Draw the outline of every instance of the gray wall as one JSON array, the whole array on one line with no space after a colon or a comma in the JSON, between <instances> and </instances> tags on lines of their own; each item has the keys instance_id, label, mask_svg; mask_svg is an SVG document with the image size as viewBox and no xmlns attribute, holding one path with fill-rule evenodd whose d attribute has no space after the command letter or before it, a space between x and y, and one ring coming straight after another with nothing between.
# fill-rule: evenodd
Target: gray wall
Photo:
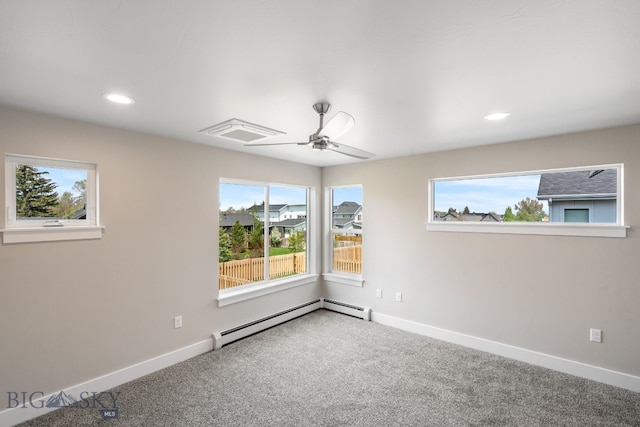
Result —
<instances>
[{"instance_id":1,"label":"gray wall","mask_svg":"<svg viewBox=\"0 0 640 427\"><path fill-rule=\"evenodd\" d=\"M640 128L633 126L563 136L327 168L323 169L323 185L363 184L364 219L363 275L366 282L363 288L325 283L325 297L369 307L376 312L630 374L640 376L640 308L640 239L635 228L640 222ZM427 232L427 191L429 178L548 169L624 162L625 214L626 223L632 226L626 239L522 235ZM589 328L602 328L604 342L599 344L588 342ZM403 302L395 302L393 296L396 291L403 292ZM383 299L376 298L376 289L383 289Z\"/></svg>"},{"instance_id":2,"label":"gray wall","mask_svg":"<svg viewBox=\"0 0 640 427\"><path fill-rule=\"evenodd\" d=\"M33 391L54 392L208 338L213 333L322 296L371 307L373 311L640 376L640 343L636 338L640 320L640 242L634 227L624 239L468 234L426 232L427 208L427 182L430 177L467 175L624 162L626 195L638 194L640 179L640 127L636 126L477 148L322 169L20 111L0 108L0 152L92 161L99 163L102 223L107 227L102 240L8 245L0 245L0 397L8 391ZM363 184L365 227L364 269L365 288L342 285L303 286L222 308L217 308L217 184L220 176L314 186L320 191L323 185ZM628 196L625 206L627 224L640 224L640 201ZM604 344L589 343L587 337L590 326L603 329ZM180 314L184 319L183 329L173 330L173 317ZM403 291L403 303L392 301L394 291ZM0 176L0 200L4 200L4 172ZM383 299L375 298L375 289L384 289Z\"/></svg>"},{"instance_id":3,"label":"gray wall","mask_svg":"<svg viewBox=\"0 0 640 427\"><path fill-rule=\"evenodd\" d=\"M101 240L0 245L0 396L7 396L6 391L32 391L53 392L209 338L211 334L319 297L319 285L307 285L221 308L217 308L217 221L219 177L255 179L320 188L321 170L317 168L93 125L8 109L0 109L0 153L13 153L97 162L99 167L101 216L106 229ZM183 315L184 327L176 330L172 327L175 315ZM0 176L0 200L4 201L4 159ZM4 212L2 208L0 223L4 225Z\"/></svg>"}]
</instances>

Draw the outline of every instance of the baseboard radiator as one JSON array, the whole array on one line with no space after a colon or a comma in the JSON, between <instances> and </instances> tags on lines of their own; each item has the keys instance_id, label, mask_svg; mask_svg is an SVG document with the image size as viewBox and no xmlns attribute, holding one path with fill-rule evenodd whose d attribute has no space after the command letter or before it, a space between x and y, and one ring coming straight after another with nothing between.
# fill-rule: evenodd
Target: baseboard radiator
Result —
<instances>
[{"instance_id":1,"label":"baseboard radiator","mask_svg":"<svg viewBox=\"0 0 640 427\"><path fill-rule=\"evenodd\" d=\"M213 334L213 349L218 350L224 345L254 334L290 320L301 316L322 308L322 300L319 299L266 317L222 332L217 332Z\"/></svg>"},{"instance_id":2,"label":"baseboard radiator","mask_svg":"<svg viewBox=\"0 0 640 427\"><path fill-rule=\"evenodd\" d=\"M321 298L322 308L333 311L359 318L363 318L362 319L370 322L371 312L370 308L361 307L333 300Z\"/></svg>"}]
</instances>

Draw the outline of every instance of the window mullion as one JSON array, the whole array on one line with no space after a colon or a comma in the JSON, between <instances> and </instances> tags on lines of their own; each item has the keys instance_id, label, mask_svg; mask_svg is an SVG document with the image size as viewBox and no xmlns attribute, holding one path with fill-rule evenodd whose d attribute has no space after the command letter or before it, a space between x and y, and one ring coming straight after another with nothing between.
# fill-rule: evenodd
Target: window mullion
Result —
<instances>
[{"instance_id":1,"label":"window mullion","mask_svg":"<svg viewBox=\"0 0 640 427\"><path fill-rule=\"evenodd\" d=\"M264 268L264 281L270 281L269 242L268 238L269 236L270 210L269 191L269 187L267 184L264 189L264 210L263 233L263 237L264 241L263 246Z\"/></svg>"}]
</instances>

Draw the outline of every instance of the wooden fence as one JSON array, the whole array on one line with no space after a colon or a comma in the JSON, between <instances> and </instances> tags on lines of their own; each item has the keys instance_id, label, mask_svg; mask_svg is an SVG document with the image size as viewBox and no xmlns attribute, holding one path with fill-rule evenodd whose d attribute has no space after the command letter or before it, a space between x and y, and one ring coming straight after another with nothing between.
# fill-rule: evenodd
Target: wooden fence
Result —
<instances>
[{"instance_id":1,"label":"wooden fence","mask_svg":"<svg viewBox=\"0 0 640 427\"><path fill-rule=\"evenodd\" d=\"M226 289L245 284L264 280L264 257L258 258L250 258L219 263L219 289ZM269 271L270 279L274 279L304 272L306 271L306 252L304 252L273 256L269 257Z\"/></svg>"},{"instance_id":2,"label":"wooden fence","mask_svg":"<svg viewBox=\"0 0 640 427\"><path fill-rule=\"evenodd\" d=\"M250 258L219 263L219 289L226 289L250 283L264 280L264 257ZM306 272L306 252L288 254L269 257L269 267L270 279L274 279L287 276ZM357 274L362 274L362 244L334 248L333 265L333 270Z\"/></svg>"},{"instance_id":3,"label":"wooden fence","mask_svg":"<svg viewBox=\"0 0 640 427\"><path fill-rule=\"evenodd\" d=\"M362 270L362 244L354 245L334 248L333 263L333 270L357 274L361 274Z\"/></svg>"}]
</instances>

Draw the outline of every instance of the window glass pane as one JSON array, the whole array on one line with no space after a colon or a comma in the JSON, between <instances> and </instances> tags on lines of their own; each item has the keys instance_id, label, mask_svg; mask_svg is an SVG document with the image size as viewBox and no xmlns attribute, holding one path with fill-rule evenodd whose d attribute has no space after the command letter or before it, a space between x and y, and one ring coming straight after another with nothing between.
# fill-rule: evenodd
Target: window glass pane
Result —
<instances>
[{"instance_id":1,"label":"window glass pane","mask_svg":"<svg viewBox=\"0 0 640 427\"><path fill-rule=\"evenodd\" d=\"M564 214L564 222L589 222L589 209L565 209Z\"/></svg>"},{"instance_id":2,"label":"window glass pane","mask_svg":"<svg viewBox=\"0 0 640 427\"><path fill-rule=\"evenodd\" d=\"M272 185L269 188L269 242L269 273L270 279L274 279L307 272L307 189L300 187Z\"/></svg>"},{"instance_id":3,"label":"window glass pane","mask_svg":"<svg viewBox=\"0 0 640 427\"><path fill-rule=\"evenodd\" d=\"M601 168L595 167L591 169L547 171L535 174L436 180L434 184L432 221L503 222L576 222L589 222L589 208L585 217L584 213L569 213L567 217L564 211L578 205L591 207L592 222L609 223L617 223L618 168Z\"/></svg>"},{"instance_id":4,"label":"window glass pane","mask_svg":"<svg viewBox=\"0 0 640 427\"><path fill-rule=\"evenodd\" d=\"M26 164L16 164L16 186L15 190L16 216L17 220L42 219L58 219L71 220L86 219L86 198L87 170L49 167Z\"/></svg>"},{"instance_id":5,"label":"window glass pane","mask_svg":"<svg viewBox=\"0 0 640 427\"><path fill-rule=\"evenodd\" d=\"M219 216L219 288L224 289L264 280L264 240L261 233L263 229L264 202L265 194L265 187L261 185L250 185L230 183L220 183L219 190L220 211Z\"/></svg>"},{"instance_id":6,"label":"window glass pane","mask_svg":"<svg viewBox=\"0 0 640 427\"><path fill-rule=\"evenodd\" d=\"M362 274L362 223L363 217L362 194L362 187L358 186L350 187L338 187L332 188L331 194L332 204L332 216L331 220L333 245L332 256L332 271L358 274Z\"/></svg>"}]
</instances>

